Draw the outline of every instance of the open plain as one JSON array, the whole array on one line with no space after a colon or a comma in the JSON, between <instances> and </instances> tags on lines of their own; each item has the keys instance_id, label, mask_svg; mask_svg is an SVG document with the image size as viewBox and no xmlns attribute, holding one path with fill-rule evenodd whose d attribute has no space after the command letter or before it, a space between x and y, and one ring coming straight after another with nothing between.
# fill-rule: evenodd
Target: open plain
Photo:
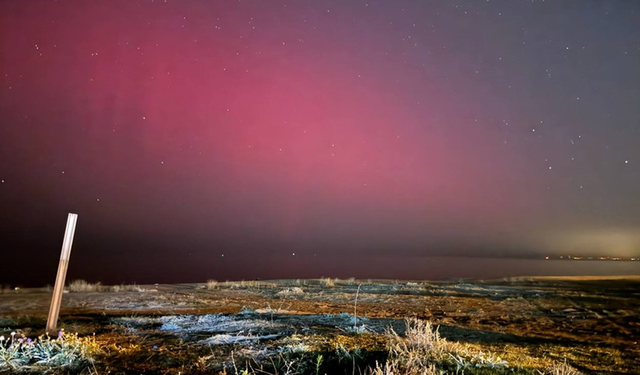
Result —
<instances>
[{"instance_id":1,"label":"open plain","mask_svg":"<svg viewBox=\"0 0 640 375\"><path fill-rule=\"evenodd\" d=\"M121 286L111 287L94 285L85 292L65 292L58 326L66 332L91 339L96 349L82 366L55 368L35 365L22 368L0 363L0 372L37 372L119 374L131 373L188 374L351 374L380 373L413 373L394 345L411 343L406 331L425 323L437 342L446 343L448 355L433 358L439 364L433 373L490 374L494 373L537 374L636 374L640 373L640 276L612 278L515 278L489 281L463 280L437 282L337 279L213 282L193 284ZM7 337L13 332L23 338L35 338L43 333L51 294L49 289L5 290L0 296L0 335ZM393 359L398 368L384 372L384 364Z\"/></svg>"}]
</instances>

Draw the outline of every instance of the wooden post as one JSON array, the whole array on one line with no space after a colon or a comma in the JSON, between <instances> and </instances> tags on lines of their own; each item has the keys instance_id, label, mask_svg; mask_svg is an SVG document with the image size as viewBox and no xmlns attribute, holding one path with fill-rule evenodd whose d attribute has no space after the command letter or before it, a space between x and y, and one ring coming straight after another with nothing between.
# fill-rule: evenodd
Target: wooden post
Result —
<instances>
[{"instance_id":1,"label":"wooden post","mask_svg":"<svg viewBox=\"0 0 640 375\"><path fill-rule=\"evenodd\" d=\"M70 255L77 219L77 214L69 213L68 216L58 269L49 313L46 328L46 332L54 336L57 334L57 322L59 315L66 276Z\"/></svg>"}]
</instances>

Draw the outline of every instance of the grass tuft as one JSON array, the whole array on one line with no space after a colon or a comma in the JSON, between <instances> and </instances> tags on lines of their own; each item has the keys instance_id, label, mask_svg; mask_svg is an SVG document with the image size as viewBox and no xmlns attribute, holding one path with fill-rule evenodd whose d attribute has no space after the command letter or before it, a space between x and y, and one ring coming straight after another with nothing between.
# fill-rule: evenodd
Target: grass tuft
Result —
<instances>
[{"instance_id":1,"label":"grass tuft","mask_svg":"<svg viewBox=\"0 0 640 375\"><path fill-rule=\"evenodd\" d=\"M334 279L328 277L326 278L322 278L319 280L320 284L326 287L333 287L335 286L335 282Z\"/></svg>"},{"instance_id":2,"label":"grass tuft","mask_svg":"<svg viewBox=\"0 0 640 375\"><path fill-rule=\"evenodd\" d=\"M146 289L134 283L135 284L128 284L114 285L109 289L113 292L119 293L120 292L125 292L129 291L137 292L141 293L146 292Z\"/></svg>"},{"instance_id":3,"label":"grass tuft","mask_svg":"<svg viewBox=\"0 0 640 375\"><path fill-rule=\"evenodd\" d=\"M84 280L79 279L77 280L73 280L68 286L68 290L71 292L99 292L103 290L102 284L98 282L94 284L88 282Z\"/></svg>"},{"instance_id":4,"label":"grass tuft","mask_svg":"<svg viewBox=\"0 0 640 375\"><path fill-rule=\"evenodd\" d=\"M220 283L216 280L208 280L206 284L206 289L210 290L214 290L219 288L220 287Z\"/></svg>"},{"instance_id":5,"label":"grass tuft","mask_svg":"<svg viewBox=\"0 0 640 375\"><path fill-rule=\"evenodd\" d=\"M488 370L496 374L507 373L508 369L507 363L499 357L493 356L489 353L480 352L476 353L470 351L468 347L463 344L455 342L450 342L440 336L438 329L433 327L430 322L413 318L405 320L406 326L406 332L403 338L392 329L387 330L390 342L389 347L389 357L384 366L378 365L372 371L372 375L382 375L403 374L407 375L453 373L478 374L484 373Z\"/></svg>"},{"instance_id":6,"label":"grass tuft","mask_svg":"<svg viewBox=\"0 0 640 375\"><path fill-rule=\"evenodd\" d=\"M582 375L582 373L574 368L567 364L566 360L563 362L556 362L552 365L548 367L543 371L538 371L540 375Z\"/></svg>"},{"instance_id":7,"label":"grass tuft","mask_svg":"<svg viewBox=\"0 0 640 375\"><path fill-rule=\"evenodd\" d=\"M277 296L281 298L285 298L294 296L298 296L304 294L304 290L302 288L298 287L289 287L291 288L286 288L276 293L276 297Z\"/></svg>"},{"instance_id":8,"label":"grass tuft","mask_svg":"<svg viewBox=\"0 0 640 375\"><path fill-rule=\"evenodd\" d=\"M52 338L47 335L41 336L34 340L12 331L10 339L0 335L0 371L24 372L43 371L58 368L79 368L92 363L91 355L100 351L94 337L81 338L76 334L66 334L61 330L56 338Z\"/></svg>"}]
</instances>

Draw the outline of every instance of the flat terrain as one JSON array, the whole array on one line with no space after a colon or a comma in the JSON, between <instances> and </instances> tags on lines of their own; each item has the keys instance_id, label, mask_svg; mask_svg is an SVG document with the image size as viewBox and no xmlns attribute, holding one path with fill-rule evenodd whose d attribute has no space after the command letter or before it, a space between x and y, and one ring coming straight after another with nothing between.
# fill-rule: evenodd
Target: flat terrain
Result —
<instances>
[{"instance_id":1,"label":"flat terrain","mask_svg":"<svg viewBox=\"0 0 640 375\"><path fill-rule=\"evenodd\" d=\"M120 373L215 374L225 370L230 374L241 373L235 366L268 367L279 360L287 362L293 352L314 361L322 354L323 364L310 369L301 365L297 373L353 374L384 361L388 356L389 327L402 336L405 329L405 318L418 318L439 327L439 334L448 341L461 343L466 350L506 361L510 367L534 374L553 363L564 362L585 374L640 374L640 276L612 278L517 278L489 281L414 282L381 280L290 280L130 286L115 288L102 287L101 291L64 293L59 328L82 335L93 335L104 350L94 356L93 373ZM29 337L43 334L51 293L44 289L25 289L0 294L0 336L14 331Z\"/></svg>"}]
</instances>

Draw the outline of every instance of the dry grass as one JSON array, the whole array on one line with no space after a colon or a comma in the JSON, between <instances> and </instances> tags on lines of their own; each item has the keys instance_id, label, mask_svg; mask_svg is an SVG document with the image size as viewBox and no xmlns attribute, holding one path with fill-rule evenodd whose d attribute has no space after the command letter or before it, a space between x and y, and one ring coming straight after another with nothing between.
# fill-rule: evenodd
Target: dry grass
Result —
<instances>
[{"instance_id":1,"label":"dry grass","mask_svg":"<svg viewBox=\"0 0 640 375\"><path fill-rule=\"evenodd\" d=\"M57 337L41 336L35 339L29 338L20 333L12 332L10 337L0 336L0 373L49 373L53 371L76 372L87 368L92 362L92 356L99 353L101 349L94 336L80 338L76 333L66 334L61 330Z\"/></svg>"},{"instance_id":2,"label":"dry grass","mask_svg":"<svg viewBox=\"0 0 640 375\"><path fill-rule=\"evenodd\" d=\"M442 375L442 373L434 364L430 364L423 368L418 372L407 372L399 366L398 362L392 362L388 361L382 366L379 364L376 365L376 368L372 369L370 375Z\"/></svg>"},{"instance_id":3,"label":"dry grass","mask_svg":"<svg viewBox=\"0 0 640 375\"><path fill-rule=\"evenodd\" d=\"M111 291L116 292L125 292L129 291L140 292L144 292L147 290L135 284L122 284L120 285L115 285L110 288Z\"/></svg>"},{"instance_id":4,"label":"dry grass","mask_svg":"<svg viewBox=\"0 0 640 375\"><path fill-rule=\"evenodd\" d=\"M233 289L269 289L277 287L278 285L274 283L257 280L250 280L232 281L218 282L214 280L209 280L207 283L206 288L211 290L224 288ZM213 287L213 289L210 288Z\"/></svg>"},{"instance_id":5,"label":"dry grass","mask_svg":"<svg viewBox=\"0 0 640 375\"><path fill-rule=\"evenodd\" d=\"M388 330L389 342L389 358L383 366L379 364L372 371L372 375L421 375L425 374L432 375L451 372L456 373L480 374L487 370L497 374L504 373L507 369L507 363L499 357L493 356L489 353L477 352L471 352L471 347L455 342L450 342L441 337L437 328L433 328L430 322L413 318L406 320L406 333L403 338L392 329Z\"/></svg>"},{"instance_id":6,"label":"dry grass","mask_svg":"<svg viewBox=\"0 0 640 375\"><path fill-rule=\"evenodd\" d=\"M591 296L602 291L601 285L583 284L554 285L540 284L433 283L374 281L358 290L345 279L322 278L308 281L288 280L207 282L192 285L162 286L155 294L107 293L101 295L77 294L67 296L65 303L67 307L100 310L107 306L117 312L116 316L133 315L125 324L108 316L97 316L91 323L67 314L64 327L83 336L98 331L96 339L105 349L94 357L100 373L121 371L196 375L226 371L230 374L244 373L247 362L256 366L245 374L286 374L294 360L305 368L299 374L316 374L315 362L319 356L325 357L318 374L404 375L425 374L507 375L580 375L573 365L588 373L637 373L636 349L632 344L636 330L623 324L636 320L637 298L629 298L626 290L637 291L637 284L604 284L609 288L606 296L580 300L569 299L576 290ZM0 295L6 307L0 313L0 334L18 331L32 337L40 333L45 322L13 316L4 318L4 312L20 311L10 304L15 300L30 315L49 302L50 293L24 289L18 293L29 293L29 299L12 290L10 295ZM169 331L155 314L183 314L188 312L195 322L192 326L181 326ZM233 324L206 324L206 313L234 317ZM95 290L104 292L142 289L135 285L97 286ZM418 316L426 320L407 319L405 329L396 319L403 316ZM616 327L626 327L619 336L607 338L601 332L615 332ZM237 370L229 367L230 353L236 354ZM528 303L532 287L536 293L536 305ZM83 291L93 290L92 284L80 282ZM550 317L544 314L550 310L556 313ZM277 339L256 339L278 335ZM235 341L222 343L227 336ZM115 343L117 347L106 345L106 341ZM383 330L390 324L395 330ZM205 335L212 335L203 345ZM542 294L548 286L552 292ZM358 285L365 280L353 280ZM584 317L574 321L573 316Z\"/></svg>"},{"instance_id":7,"label":"dry grass","mask_svg":"<svg viewBox=\"0 0 640 375\"><path fill-rule=\"evenodd\" d=\"M327 287L331 287L335 286L335 282L334 279L330 278L321 278L319 281L321 285Z\"/></svg>"},{"instance_id":8,"label":"dry grass","mask_svg":"<svg viewBox=\"0 0 640 375\"><path fill-rule=\"evenodd\" d=\"M444 361L448 361L450 355L459 353L463 348L460 344L450 342L440 336L438 329L434 329L430 322L417 319L406 319L406 333L404 338L391 329L388 333L390 341L389 348L389 359L385 365L385 372L381 372L383 368L376 368L374 374L392 374L401 373L409 375L412 374L430 374L435 372L437 365Z\"/></svg>"},{"instance_id":9,"label":"dry grass","mask_svg":"<svg viewBox=\"0 0 640 375\"><path fill-rule=\"evenodd\" d=\"M530 366L522 367L523 361L517 360L510 364L505 360L486 351L478 350L477 346L455 342L450 342L440 336L438 329L434 329L430 322L412 318L406 320L406 333L403 338L391 329L387 333L389 337L389 359L383 364L377 364L375 368L371 370L371 375L439 375L445 373L486 374L529 374L532 370ZM539 375L583 375L579 371L567 364L566 362L552 362L542 370L536 370Z\"/></svg>"},{"instance_id":10,"label":"dry grass","mask_svg":"<svg viewBox=\"0 0 640 375\"><path fill-rule=\"evenodd\" d=\"M284 298L294 296L298 296L304 294L304 290L302 288L298 287L291 287L282 290L276 293L277 296L280 297Z\"/></svg>"},{"instance_id":11,"label":"dry grass","mask_svg":"<svg viewBox=\"0 0 640 375\"><path fill-rule=\"evenodd\" d=\"M100 282L96 283L90 283L84 280L79 279L71 282L67 287L68 291L73 293L90 292L146 292L146 289L136 284L125 284L109 286L102 285ZM51 290L46 290L49 292Z\"/></svg>"},{"instance_id":12,"label":"dry grass","mask_svg":"<svg viewBox=\"0 0 640 375\"><path fill-rule=\"evenodd\" d=\"M210 290L214 290L219 288L220 287L220 283L218 281L214 280L208 280L206 284L206 289Z\"/></svg>"},{"instance_id":13,"label":"dry grass","mask_svg":"<svg viewBox=\"0 0 640 375\"><path fill-rule=\"evenodd\" d=\"M105 290L100 282L92 284L84 280L79 279L77 280L73 280L68 286L68 290L75 293L82 292L99 292Z\"/></svg>"},{"instance_id":14,"label":"dry grass","mask_svg":"<svg viewBox=\"0 0 640 375\"><path fill-rule=\"evenodd\" d=\"M253 280L240 280L242 281L230 282L226 282L225 285L232 289L239 289L254 288L258 288L262 285L259 281Z\"/></svg>"},{"instance_id":15,"label":"dry grass","mask_svg":"<svg viewBox=\"0 0 640 375\"><path fill-rule=\"evenodd\" d=\"M581 372L572 367L567 364L566 360L563 362L556 362L552 365L548 367L543 371L538 372L542 375L583 375Z\"/></svg>"}]
</instances>

